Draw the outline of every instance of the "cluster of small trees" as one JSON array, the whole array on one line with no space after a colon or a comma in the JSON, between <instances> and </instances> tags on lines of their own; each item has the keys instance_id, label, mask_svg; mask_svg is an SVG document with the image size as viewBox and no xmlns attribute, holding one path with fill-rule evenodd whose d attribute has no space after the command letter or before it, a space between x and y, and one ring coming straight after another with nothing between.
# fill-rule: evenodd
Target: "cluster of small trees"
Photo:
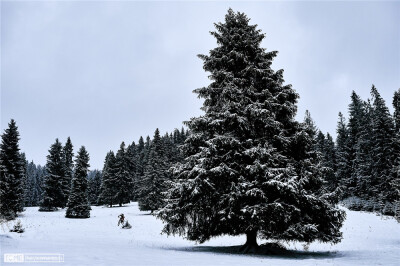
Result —
<instances>
[{"instance_id":1,"label":"cluster of small trees","mask_svg":"<svg viewBox=\"0 0 400 266\"><path fill-rule=\"evenodd\" d=\"M69 136L64 147L58 139L50 147L46 165L46 174L44 177L42 189L43 189L42 198L39 204L40 206L39 211L54 211L58 209L67 207L66 212L66 217L71 218L90 218L90 207L88 199L88 192L87 177L89 169L89 155L83 145L80 149L75 159L75 165L73 159L74 156L72 143Z\"/></svg>"},{"instance_id":2,"label":"cluster of small trees","mask_svg":"<svg viewBox=\"0 0 400 266\"><path fill-rule=\"evenodd\" d=\"M42 199L43 189L43 180L47 173L46 168L40 165L36 165L33 161L29 162L27 160L25 164L26 166L25 190L24 203L24 207L40 206L39 205Z\"/></svg>"},{"instance_id":3,"label":"cluster of small trees","mask_svg":"<svg viewBox=\"0 0 400 266\"><path fill-rule=\"evenodd\" d=\"M371 98L364 102L353 90L349 107L349 116L347 124L343 115L339 112L339 119L337 128L336 151L336 183L343 188L344 203L352 209L358 210L375 211L385 214L399 217L400 211L399 193L400 160L400 90L395 92L393 99L394 115L390 114L388 107L376 88L372 85Z\"/></svg>"},{"instance_id":4,"label":"cluster of small trees","mask_svg":"<svg viewBox=\"0 0 400 266\"><path fill-rule=\"evenodd\" d=\"M176 130L170 134L166 133L162 138L158 129L156 129L153 139L140 137L138 144L134 142L126 147L124 141L115 155L111 150L106 156L102 174L101 184L98 190L94 184L93 189L99 192L97 204L104 204L112 207L115 203L120 206L133 200L139 201L139 209L153 211L159 209L163 204L164 196L161 194L166 191L167 184L170 179L170 174L168 170L173 164L182 159L182 156L177 147L183 143L188 133L182 127L182 131ZM92 182L98 182L94 178Z\"/></svg>"}]
</instances>

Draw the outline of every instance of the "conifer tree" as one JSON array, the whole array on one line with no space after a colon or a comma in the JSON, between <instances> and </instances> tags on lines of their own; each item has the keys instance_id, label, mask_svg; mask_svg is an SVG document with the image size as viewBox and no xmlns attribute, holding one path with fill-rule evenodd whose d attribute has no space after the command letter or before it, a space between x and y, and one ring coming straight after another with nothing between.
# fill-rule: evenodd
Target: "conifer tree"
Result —
<instances>
[{"instance_id":1,"label":"conifer tree","mask_svg":"<svg viewBox=\"0 0 400 266\"><path fill-rule=\"evenodd\" d=\"M111 151L107 153L102 173L102 180L99 198L98 199L98 204L103 204L108 205L111 207L117 202L115 197L117 193L117 186L116 169L115 164L116 166L116 159L114 153Z\"/></svg>"},{"instance_id":2,"label":"conifer tree","mask_svg":"<svg viewBox=\"0 0 400 266\"><path fill-rule=\"evenodd\" d=\"M55 143L51 145L47 159L46 168L47 174L45 177L43 189L43 197L40 203L39 211L55 211L58 207L62 208L65 206L64 201L65 197L63 187L64 189L63 183L65 179L65 167L63 154L62 149L62 145L57 138Z\"/></svg>"},{"instance_id":3,"label":"conifer tree","mask_svg":"<svg viewBox=\"0 0 400 266\"><path fill-rule=\"evenodd\" d=\"M129 173L131 184L131 194L130 199L134 201L137 197L137 167L138 159L137 148L135 144L135 142L127 146L126 153L127 166Z\"/></svg>"},{"instance_id":4,"label":"conifer tree","mask_svg":"<svg viewBox=\"0 0 400 266\"><path fill-rule=\"evenodd\" d=\"M395 214L396 218L400 221L400 89L394 93L393 102L392 102L394 110L394 128L393 151L393 157L394 157L392 173L393 177L392 185L395 196Z\"/></svg>"},{"instance_id":5,"label":"conifer tree","mask_svg":"<svg viewBox=\"0 0 400 266\"><path fill-rule=\"evenodd\" d=\"M314 140L318 137L318 133L319 133L314 121L311 116L310 112L307 110L306 110L304 119L303 123L309 136Z\"/></svg>"},{"instance_id":6,"label":"conifer tree","mask_svg":"<svg viewBox=\"0 0 400 266\"><path fill-rule=\"evenodd\" d=\"M363 126L365 119L365 103L353 90L351 97L351 102L349 106L349 111L348 134L349 155L349 159L351 162L351 169L350 174L345 182L346 184L346 189L349 196L353 196L357 194L358 175L357 175L358 163L356 159L357 148L357 144L360 138L362 132Z\"/></svg>"},{"instance_id":7,"label":"conifer tree","mask_svg":"<svg viewBox=\"0 0 400 266\"><path fill-rule=\"evenodd\" d=\"M64 206L67 203L70 191L72 178L73 176L73 155L74 157L73 150L73 146L70 137L68 137L65 145L63 148L63 157L65 170L64 179L62 182L63 191L64 197Z\"/></svg>"},{"instance_id":8,"label":"conifer tree","mask_svg":"<svg viewBox=\"0 0 400 266\"><path fill-rule=\"evenodd\" d=\"M146 166L144 170L144 175L141 181L139 195L139 209L143 211L149 210L152 212L164 206L164 195L162 194L166 189L166 185L168 174L167 172L168 168L168 161L165 152L163 144L158 128L157 128L154 134L153 139L149 148L149 153L147 162Z\"/></svg>"},{"instance_id":9,"label":"conifer tree","mask_svg":"<svg viewBox=\"0 0 400 266\"><path fill-rule=\"evenodd\" d=\"M141 136L138 142L138 144L136 150L137 150L136 152L138 156L138 160L136 166L137 168L136 173L138 177L142 177L144 172L144 164L145 150L145 146L144 141L142 136Z\"/></svg>"},{"instance_id":10,"label":"conifer tree","mask_svg":"<svg viewBox=\"0 0 400 266\"><path fill-rule=\"evenodd\" d=\"M344 212L335 207L330 197L322 192L323 178L319 159L314 147L314 142L305 124L295 122L297 95L290 85L284 85L283 70L275 71L271 69L272 60L278 52L266 52L260 45L265 36L253 25L249 25L249 19L242 13L235 13L230 9L225 17L225 23L215 24L217 31L210 33L217 39L218 47L210 51L210 55L199 55L204 62L204 69L210 73L211 85L195 90L199 97L204 99L203 109L206 114L192 119L186 123L191 133L186 140L183 149L186 158L183 164L178 164L174 169L175 186L167 193L167 205L157 214L166 224L163 231L168 234L183 234L187 239L203 242L215 236L247 234L244 252L257 247L257 237L269 239L295 240L309 242L316 240L337 243L341 238L340 228L344 218Z\"/></svg>"},{"instance_id":11,"label":"conifer tree","mask_svg":"<svg viewBox=\"0 0 400 266\"><path fill-rule=\"evenodd\" d=\"M115 197L116 202L121 206L124 204L129 203L132 195L133 182L131 173L129 169L129 159L127 155L127 152L125 148L125 144L126 143L122 142L116 156L115 166L116 170L116 183L117 191Z\"/></svg>"},{"instance_id":12,"label":"conifer tree","mask_svg":"<svg viewBox=\"0 0 400 266\"><path fill-rule=\"evenodd\" d=\"M353 170L357 178L356 182L357 182L355 191L352 193L356 196L363 198L369 198L374 197L373 189L371 189L372 171L373 164L372 149L373 149L372 144L373 139L372 124L373 124L372 117L372 107L369 100L364 103L364 113L362 117L362 122L360 126L360 132L358 140L354 148L355 152L355 156L354 165L357 167Z\"/></svg>"},{"instance_id":13,"label":"conifer tree","mask_svg":"<svg viewBox=\"0 0 400 266\"><path fill-rule=\"evenodd\" d=\"M23 212L24 188L24 178L25 172L23 159L20 155L19 142L20 139L18 129L15 122L12 118L8 126L8 127L1 136L0 155L0 218L11 220L16 218L19 212Z\"/></svg>"},{"instance_id":14,"label":"conifer tree","mask_svg":"<svg viewBox=\"0 0 400 266\"><path fill-rule=\"evenodd\" d=\"M88 197L88 190L87 177L89 169L89 155L84 146L82 146L79 150L75 161L76 165L74 175L71 184L71 189L68 200L66 214L66 218L89 218L91 208L89 204Z\"/></svg>"},{"instance_id":15,"label":"conifer tree","mask_svg":"<svg viewBox=\"0 0 400 266\"><path fill-rule=\"evenodd\" d=\"M327 132L326 137L324 151L324 163L326 167L330 169L328 173L327 174L326 179L328 183L328 187L330 191L333 191L339 187L339 181L336 176L337 166L336 148L332 136L328 133Z\"/></svg>"},{"instance_id":16,"label":"conifer tree","mask_svg":"<svg viewBox=\"0 0 400 266\"><path fill-rule=\"evenodd\" d=\"M21 200L20 204L25 207L28 207L25 204L28 199L29 193L29 188L28 169L28 162L27 162L25 153L21 152L23 153L20 153L20 160L21 160L20 164L22 165L23 171L22 183L23 189L23 197L19 200Z\"/></svg>"},{"instance_id":17,"label":"conifer tree","mask_svg":"<svg viewBox=\"0 0 400 266\"><path fill-rule=\"evenodd\" d=\"M380 95L374 85L371 90L373 111L372 120L373 143L372 144L372 168L371 175L372 179L370 184L372 189L379 193L378 197L382 205L384 214L393 214L393 210L391 208L386 210L385 206L387 202L392 202L394 198L394 194L391 185L393 178L392 170L393 168L393 149L394 129L393 120L383 98Z\"/></svg>"}]
</instances>

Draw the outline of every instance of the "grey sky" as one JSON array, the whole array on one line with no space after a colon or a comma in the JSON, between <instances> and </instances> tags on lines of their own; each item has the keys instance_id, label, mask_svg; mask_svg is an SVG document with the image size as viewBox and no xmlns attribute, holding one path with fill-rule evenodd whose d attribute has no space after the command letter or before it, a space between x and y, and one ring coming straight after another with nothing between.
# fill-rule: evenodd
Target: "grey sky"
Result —
<instances>
[{"instance_id":1,"label":"grey sky","mask_svg":"<svg viewBox=\"0 0 400 266\"><path fill-rule=\"evenodd\" d=\"M309 109L319 128L335 135L338 111L346 113L351 91L355 89L365 100L369 95L371 85L375 84L389 106L394 91L400 88L400 2L208 2L194 2L66 1L56 2L34 1L27 2L1 1L1 128L2 132L11 118L16 119L21 135L21 148L30 160L44 165L49 147L57 137L63 142L70 135L76 151L80 145L85 145L90 154L92 169L102 167L107 150L117 150L121 141L136 143L140 135L152 135L157 126L164 133L182 125L182 121L201 114L201 102L191 91L208 84L207 75L203 70L201 61L195 55L206 53L217 45L209 31L214 30L213 23L222 21L229 7L247 14L267 36L262 45L268 49L280 51L272 66L275 70L283 67L285 80L300 94L298 118L302 120L305 110Z\"/></svg>"}]
</instances>

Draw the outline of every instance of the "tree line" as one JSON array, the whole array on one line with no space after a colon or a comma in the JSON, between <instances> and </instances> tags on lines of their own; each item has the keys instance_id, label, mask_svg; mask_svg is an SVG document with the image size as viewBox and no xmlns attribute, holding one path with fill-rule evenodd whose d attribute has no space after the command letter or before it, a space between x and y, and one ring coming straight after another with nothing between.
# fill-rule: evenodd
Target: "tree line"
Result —
<instances>
[{"instance_id":1,"label":"tree line","mask_svg":"<svg viewBox=\"0 0 400 266\"><path fill-rule=\"evenodd\" d=\"M188 129L161 136L159 130L155 130L153 138L141 139L128 145L122 142L118 151L107 153L102 171L93 171L88 178L89 156L83 146L73 162L72 144L69 138L64 146L57 140L50 148L46 165L40 211L50 211L67 207L66 216L84 218L90 217L90 205L101 204L110 207L138 201L140 210L152 211L165 222L164 233L182 235L191 240L202 242L220 234L236 235L245 234L248 238L243 250L248 251L258 247L257 238L338 243L342 237L340 230L346 214L336 205L340 200L350 208L374 211L398 216L400 160L400 91L396 91L393 102L395 111L392 117L377 89L372 87L370 100L363 101L354 91L351 96L348 121L339 113L336 144L329 133L325 134L318 130L308 111L303 122L295 121L299 95L283 80L283 70L275 71L270 67L277 51L268 52L260 46L265 36L256 26L248 24L250 20L245 14L229 9L224 22L214 24L217 31L211 32L219 45L207 55L198 55L203 61L203 68L210 73L211 84L193 91L203 100L203 115L184 122ZM2 137L1 156L1 198L6 199L0 208L14 214L23 211L23 160L18 148L18 133L13 119Z\"/></svg>"}]
</instances>

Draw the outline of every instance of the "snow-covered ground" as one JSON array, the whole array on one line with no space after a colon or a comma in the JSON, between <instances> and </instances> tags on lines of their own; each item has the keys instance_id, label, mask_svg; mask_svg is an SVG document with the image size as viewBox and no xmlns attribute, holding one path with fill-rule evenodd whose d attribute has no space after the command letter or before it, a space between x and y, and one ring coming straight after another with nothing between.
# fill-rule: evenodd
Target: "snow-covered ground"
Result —
<instances>
[{"instance_id":1,"label":"snow-covered ground","mask_svg":"<svg viewBox=\"0 0 400 266\"><path fill-rule=\"evenodd\" d=\"M213 239L203 244L198 244L185 240L180 237L169 237L161 234L162 222L146 212L139 212L136 202L124 207L107 208L103 207L92 207L91 219L70 219L64 218L65 210L49 213L39 212L37 207L27 208L20 219L26 230L23 234L10 233L6 225L0 228L1 259L0 265L3 265L4 253L55 253L64 254L64 262L55 265L202 265L293 265L400 265L400 225L394 219L387 219L368 213L356 212L347 210L347 218L343 228L344 238L341 243L335 245L316 243L310 245L308 252L304 251L301 243L295 243L285 244L288 248L299 251L287 256L268 256L231 254L220 247L240 245L245 242L245 237L234 237L226 236ZM134 228L127 230L117 227L117 216L122 212ZM9 228L15 223L11 221Z\"/></svg>"}]
</instances>

